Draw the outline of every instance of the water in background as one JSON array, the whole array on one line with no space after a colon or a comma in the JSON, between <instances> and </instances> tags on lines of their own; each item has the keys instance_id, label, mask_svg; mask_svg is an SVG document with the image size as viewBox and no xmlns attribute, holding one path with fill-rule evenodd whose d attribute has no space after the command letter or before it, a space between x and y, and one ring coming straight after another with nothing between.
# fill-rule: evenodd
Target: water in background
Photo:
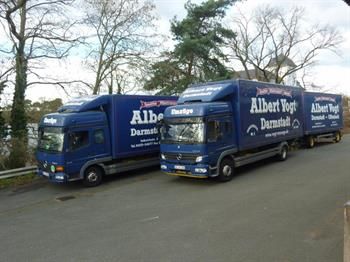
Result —
<instances>
[{"instance_id":1,"label":"water in background","mask_svg":"<svg viewBox=\"0 0 350 262\"><path fill-rule=\"evenodd\" d=\"M28 148L30 149L34 149L37 147L38 139L38 124L34 123L36 124L28 124L27 128L28 130ZM1 150L1 154L8 155L9 155L9 151L6 145L6 142L9 142L11 139L11 135L9 134L4 138L4 142L5 142L2 146Z\"/></svg>"}]
</instances>

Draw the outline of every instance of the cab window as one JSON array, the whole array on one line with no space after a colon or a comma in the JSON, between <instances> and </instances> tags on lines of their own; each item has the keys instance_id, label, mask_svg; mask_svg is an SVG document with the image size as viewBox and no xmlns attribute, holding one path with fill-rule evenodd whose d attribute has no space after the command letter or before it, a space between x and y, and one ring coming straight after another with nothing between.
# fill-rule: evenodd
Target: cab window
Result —
<instances>
[{"instance_id":1,"label":"cab window","mask_svg":"<svg viewBox=\"0 0 350 262\"><path fill-rule=\"evenodd\" d=\"M78 132L73 132L69 134L69 149L70 151L74 151L79 149L89 144L89 135L88 131L76 131Z\"/></svg>"},{"instance_id":2,"label":"cab window","mask_svg":"<svg viewBox=\"0 0 350 262\"><path fill-rule=\"evenodd\" d=\"M211 120L208 122L207 129L207 142L215 142L221 139L222 137L222 135L220 131L220 122L216 120Z\"/></svg>"},{"instance_id":3,"label":"cab window","mask_svg":"<svg viewBox=\"0 0 350 262\"><path fill-rule=\"evenodd\" d=\"M223 131L225 136L230 136L232 132L232 121L230 120L226 120L222 123L223 125Z\"/></svg>"},{"instance_id":4,"label":"cab window","mask_svg":"<svg viewBox=\"0 0 350 262\"><path fill-rule=\"evenodd\" d=\"M224 119L220 120L211 120L208 122L207 129L207 142L212 143L210 142L215 142L220 141L227 138L231 136L232 130L232 121L229 119Z\"/></svg>"},{"instance_id":5,"label":"cab window","mask_svg":"<svg viewBox=\"0 0 350 262\"><path fill-rule=\"evenodd\" d=\"M104 131L101 129L97 130L94 133L94 140L95 144L104 144L104 139L105 141L104 135Z\"/></svg>"}]
</instances>

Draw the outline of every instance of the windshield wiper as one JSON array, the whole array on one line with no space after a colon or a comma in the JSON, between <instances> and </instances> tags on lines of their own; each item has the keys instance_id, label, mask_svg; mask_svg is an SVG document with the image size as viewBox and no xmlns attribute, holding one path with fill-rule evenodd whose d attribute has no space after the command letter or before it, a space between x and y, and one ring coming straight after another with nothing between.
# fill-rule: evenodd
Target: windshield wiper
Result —
<instances>
[{"instance_id":1,"label":"windshield wiper","mask_svg":"<svg viewBox=\"0 0 350 262\"><path fill-rule=\"evenodd\" d=\"M181 137L185 132L186 131L191 127L190 125L186 125L180 133L178 137Z\"/></svg>"}]
</instances>

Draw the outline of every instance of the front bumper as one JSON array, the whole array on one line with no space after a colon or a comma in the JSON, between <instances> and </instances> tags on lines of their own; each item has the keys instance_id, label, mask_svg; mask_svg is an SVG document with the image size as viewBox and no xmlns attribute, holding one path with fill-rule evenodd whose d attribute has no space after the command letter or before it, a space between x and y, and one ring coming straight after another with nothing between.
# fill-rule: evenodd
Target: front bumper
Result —
<instances>
[{"instance_id":1,"label":"front bumper","mask_svg":"<svg viewBox=\"0 0 350 262\"><path fill-rule=\"evenodd\" d=\"M69 175L63 172L51 173L53 172L47 172L40 169L38 169L38 173L37 171L38 176L47 178L50 182L59 183L65 183L67 182L76 180L69 177Z\"/></svg>"},{"instance_id":2,"label":"front bumper","mask_svg":"<svg viewBox=\"0 0 350 262\"><path fill-rule=\"evenodd\" d=\"M177 164L164 161L161 161L161 170L166 173L170 175L179 176L189 177L200 178L207 178L211 176L210 173L210 166L206 164Z\"/></svg>"}]
</instances>

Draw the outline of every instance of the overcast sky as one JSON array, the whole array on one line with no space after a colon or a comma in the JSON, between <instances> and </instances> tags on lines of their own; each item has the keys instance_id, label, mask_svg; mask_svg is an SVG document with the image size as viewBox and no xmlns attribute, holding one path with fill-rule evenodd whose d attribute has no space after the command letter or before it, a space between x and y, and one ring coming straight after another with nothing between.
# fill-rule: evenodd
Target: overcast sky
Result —
<instances>
[{"instance_id":1,"label":"overcast sky","mask_svg":"<svg viewBox=\"0 0 350 262\"><path fill-rule=\"evenodd\" d=\"M308 20L312 23L327 23L337 28L344 38L344 42L340 47L341 57L329 52L322 52L318 59L318 65L314 67L312 71L313 75L312 81L317 85L326 86L329 91L350 95L350 7L345 4L342 0L282 0L248 0L242 1L231 8L228 12L227 17L234 16L238 7L244 14L250 14L257 6L262 5L280 6L284 8L290 8L293 6L301 6L305 8ZM186 0L154 0L156 7L156 11L159 17L158 26L161 33L169 34L170 25L169 21L175 16L182 19L186 14L184 7ZM64 93L58 88L30 87L27 92L27 97L32 100L37 100L43 96L47 98L59 96L66 97ZM89 77L84 74L84 70L81 66L78 58L71 58L69 65L60 64L53 67L57 68L62 68L62 73L72 75L84 77ZM191 2L198 3L203 2L200 0L194 0ZM171 47L171 41L167 44Z\"/></svg>"}]
</instances>

